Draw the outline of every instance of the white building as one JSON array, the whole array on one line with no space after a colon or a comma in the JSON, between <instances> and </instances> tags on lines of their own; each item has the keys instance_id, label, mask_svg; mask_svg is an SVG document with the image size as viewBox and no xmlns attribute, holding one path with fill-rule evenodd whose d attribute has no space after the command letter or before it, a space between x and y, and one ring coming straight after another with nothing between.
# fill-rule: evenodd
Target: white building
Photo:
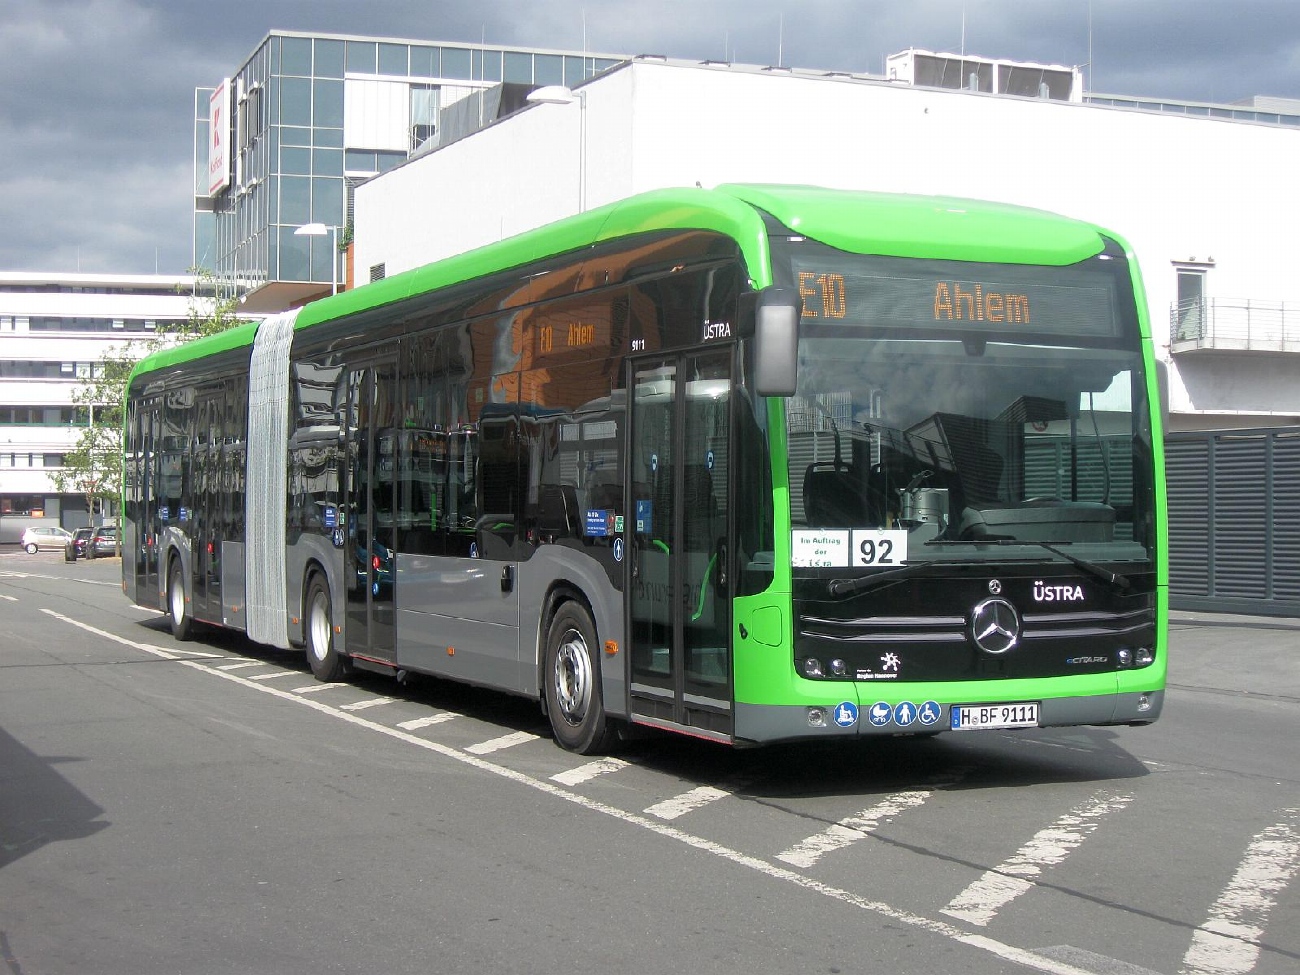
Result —
<instances>
[{"instance_id":1,"label":"white building","mask_svg":"<svg viewBox=\"0 0 1300 975\"><path fill-rule=\"evenodd\" d=\"M13 542L32 520L60 524L68 528L90 523L84 496L59 494L51 476L75 444L88 418L74 406L73 393L108 352L148 341L158 327L188 321L195 282L190 276L0 272L0 542Z\"/></svg>"},{"instance_id":2,"label":"white building","mask_svg":"<svg viewBox=\"0 0 1300 975\"><path fill-rule=\"evenodd\" d=\"M807 183L843 188L974 197L1043 208L1099 223L1126 237L1141 259L1155 341L1170 368L1171 431L1300 424L1300 277L1300 242L1288 229L1300 223L1300 104L1272 100L1239 106L1155 103L1111 96L1081 95L1075 70L1044 65L1039 98L994 93L1003 63L909 51L915 60L949 57L952 81L985 90L928 87L879 77L642 58L624 63L570 90L551 86L533 94L543 100L355 188L355 261L358 279L389 275L656 187L737 182ZM1010 90L1024 90L1024 64L1006 65L1019 71ZM911 77L944 78L930 63Z\"/></svg>"}]
</instances>

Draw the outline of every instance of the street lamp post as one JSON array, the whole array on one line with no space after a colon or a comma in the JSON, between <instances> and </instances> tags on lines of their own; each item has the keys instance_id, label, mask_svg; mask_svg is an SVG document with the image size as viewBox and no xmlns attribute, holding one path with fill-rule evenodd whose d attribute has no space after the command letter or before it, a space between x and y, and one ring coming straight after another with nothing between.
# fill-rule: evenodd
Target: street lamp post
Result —
<instances>
[{"instance_id":1,"label":"street lamp post","mask_svg":"<svg viewBox=\"0 0 1300 975\"><path fill-rule=\"evenodd\" d=\"M578 172L579 181L578 208L579 212L585 212L586 190L586 125L586 91L580 89L576 91L562 85L547 85L536 89L526 96L526 101L536 104L568 105L576 101L579 106L579 149Z\"/></svg>"},{"instance_id":2,"label":"street lamp post","mask_svg":"<svg viewBox=\"0 0 1300 975\"><path fill-rule=\"evenodd\" d=\"M337 294L337 278L338 256L337 237L338 227L318 222L312 222L294 229L294 235L311 236L322 236L328 233L331 238L331 295Z\"/></svg>"}]
</instances>

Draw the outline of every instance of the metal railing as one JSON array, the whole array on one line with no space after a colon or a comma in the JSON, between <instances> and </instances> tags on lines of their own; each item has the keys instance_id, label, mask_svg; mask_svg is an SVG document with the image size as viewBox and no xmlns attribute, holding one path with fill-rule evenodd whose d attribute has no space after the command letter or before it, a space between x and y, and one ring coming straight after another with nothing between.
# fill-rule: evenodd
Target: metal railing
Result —
<instances>
[{"instance_id":1,"label":"metal railing","mask_svg":"<svg viewBox=\"0 0 1300 975\"><path fill-rule=\"evenodd\" d=\"M1170 330L1171 352L1205 349L1232 351L1300 352L1300 305L1294 302L1224 298L1206 298L1195 301L1174 303L1170 309Z\"/></svg>"}]
</instances>

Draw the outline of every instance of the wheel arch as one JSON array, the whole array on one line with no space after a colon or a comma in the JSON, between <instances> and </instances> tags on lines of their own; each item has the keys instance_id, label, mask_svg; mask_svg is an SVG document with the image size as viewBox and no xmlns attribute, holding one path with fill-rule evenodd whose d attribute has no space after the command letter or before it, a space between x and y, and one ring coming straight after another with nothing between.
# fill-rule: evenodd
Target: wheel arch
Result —
<instances>
[{"instance_id":1,"label":"wheel arch","mask_svg":"<svg viewBox=\"0 0 1300 975\"><path fill-rule=\"evenodd\" d=\"M539 699L543 714L547 714L547 704L545 690L545 643L552 622L562 606L567 602L575 602L582 607L591 621L598 643L601 639L600 623L590 598L580 585L566 579L553 581L542 600L542 608L538 616L539 622L533 638L535 684L531 691Z\"/></svg>"},{"instance_id":2,"label":"wheel arch","mask_svg":"<svg viewBox=\"0 0 1300 975\"><path fill-rule=\"evenodd\" d=\"M341 646L343 636L343 625L339 620L338 608L343 605L340 601L341 595L337 588L337 581L323 562L319 558L311 557L304 562L294 615L297 621L290 635L295 646L305 646L306 641L307 611L307 598L313 582L318 577L323 577L330 597L331 626Z\"/></svg>"}]
</instances>

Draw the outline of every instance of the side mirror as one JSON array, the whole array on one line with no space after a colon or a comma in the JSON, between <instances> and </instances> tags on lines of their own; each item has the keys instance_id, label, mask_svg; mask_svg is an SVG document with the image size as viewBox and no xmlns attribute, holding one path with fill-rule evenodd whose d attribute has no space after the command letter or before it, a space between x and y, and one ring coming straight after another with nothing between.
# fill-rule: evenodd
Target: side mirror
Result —
<instances>
[{"instance_id":1,"label":"side mirror","mask_svg":"<svg viewBox=\"0 0 1300 975\"><path fill-rule=\"evenodd\" d=\"M799 313L798 296L789 289L770 287L758 293L755 311L753 388L757 394L765 396L790 396L795 394L797 379L797 350Z\"/></svg>"}]
</instances>

